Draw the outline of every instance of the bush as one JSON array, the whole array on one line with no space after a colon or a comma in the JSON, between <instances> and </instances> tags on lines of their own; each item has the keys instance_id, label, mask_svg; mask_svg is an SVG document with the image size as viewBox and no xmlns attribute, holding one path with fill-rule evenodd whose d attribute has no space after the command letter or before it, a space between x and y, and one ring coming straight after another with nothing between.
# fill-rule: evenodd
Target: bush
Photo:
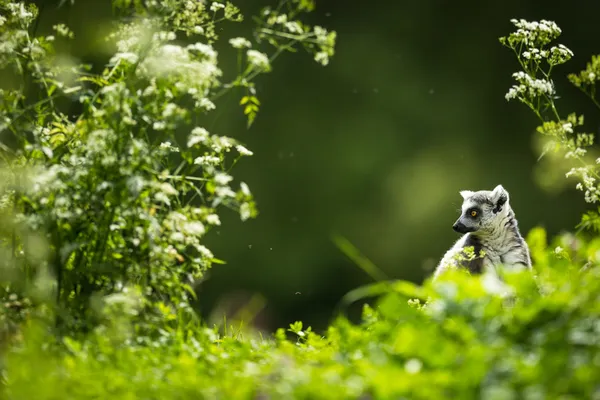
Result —
<instances>
[{"instance_id":1,"label":"bush","mask_svg":"<svg viewBox=\"0 0 600 400\"><path fill-rule=\"evenodd\" d=\"M8 231L4 243L6 269L12 274L2 276L3 285L27 295L41 275L49 276L54 287L49 288L58 327L68 333L75 329L85 331L99 322L96 309L102 308L102 297L128 290L139 290L147 312L138 313L145 318L156 313L155 304L186 308L194 294L193 286L214 263L221 263L204 244L204 236L221 221L219 214L224 207L237 211L243 221L258 214L249 186L243 182L235 183L230 171L241 157L253 155L239 140L210 132L204 127L219 98L229 91L238 95L249 125L256 119L260 105L253 79L272 70L272 64L281 53L303 46L324 66L334 51L335 33L318 26L310 27L299 18L315 6L311 0L282 1L277 8L265 8L258 17L253 42L243 37L227 38L232 52L238 56L234 80L225 83L214 45L219 39L217 25L243 20L240 10L229 2L175 1L112 1L117 14L113 31L107 39L115 51L105 65L77 65L68 54L57 55L53 46L56 39L70 40L75 35L63 24L54 25L55 35L35 36L36 6L2 0L0 33L5 44L0 51L0 67L11 70L28 85L3 90L0 105L1 129L13 134L14 144L1 148L5 161L7 185L2 203L17 215L7 217L25 232ZM270 56L258 49L266 44L273 49ZM31 236L39 238L32 249L27 240ZM47 249L47 256L35 258L41 248Z\"/></svg>"},{"instance_id":2,"label":"bush","mask_svg":"<svg viewBox=\"0 0 600 400\"><path fill-rule=\"evenodd\" d=\"M54 355L37 344L46 342L38 329L28 330L27 344L9 355L6 394L11 399L96 398L106 397L151 399L176 398L396 398L429 399L434 398L487 399L600 398L600 272L598 256L600 241L587 244L569 235L559 238L548 249L543 229L535 229L528 238L536 265L537 280L527 272L504 276L516 300L507 299L494 280L458 273L444 277L441 283L434 286L428 283L421 287L403 282L388 282L387 293L373 306L364 308L362 324L352 324L341 316L322 336L296 322L287 330L293 337L289 339L281 328L272 339L259 337L239 329L224 334L200 325L181 325L149 344L138 344L139 336L120 343L114 333L101 332L82 342L65 340L66 350ZM577 266L586 259L589 267L581 271Z\"/></svg>"}]
</instances>

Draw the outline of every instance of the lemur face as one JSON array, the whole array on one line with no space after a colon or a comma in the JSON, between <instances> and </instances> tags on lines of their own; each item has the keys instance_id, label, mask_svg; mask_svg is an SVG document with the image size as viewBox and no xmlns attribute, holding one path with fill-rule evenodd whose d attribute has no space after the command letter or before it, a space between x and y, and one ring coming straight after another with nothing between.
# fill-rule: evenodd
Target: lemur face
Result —
<instances>
[{"instance_id":1,"label":"lemur face","mask_svg":"<svg viewBox=\"0 0 600 400\"><path fill-rule=\"evenodd\" d=\"M466 190L459 193L464 198L461 215L453 225L453 229L457 232L461 233L476 232L486 233L494 230L500 222L501 218L505 213L508 206L508 193L500 184L492 191L479 191L475 192Z\"/></svg>"}]
</instances>

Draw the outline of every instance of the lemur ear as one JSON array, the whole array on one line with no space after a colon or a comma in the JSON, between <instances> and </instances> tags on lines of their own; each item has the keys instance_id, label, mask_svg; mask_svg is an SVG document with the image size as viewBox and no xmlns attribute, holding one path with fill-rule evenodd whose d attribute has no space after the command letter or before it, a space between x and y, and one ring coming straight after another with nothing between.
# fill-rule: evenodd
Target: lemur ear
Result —
<instances>
[{"instance_id":1,"label":"lemur ear","mask_svg":"<svg viewBox=\"0 0 600 400\"><path fill-rule=\"evenodd\" d=\"M475 193L472 191L466 190L462 190L464 191L460 191L460 195L464 198L462 199L466 199Z\"/></svg>"},{"instance_id":2,"label":"lemur ear","mask_svg":"<svg viewBox=\"0 0 600 400\"><path fill-rule=\"evenodd\" d=\"M494 213L501 211L503 206L508 202L509 198L508 192L504 189L502 185L497 185L494 189L492 193L492 202L495 204Z\"/></svg>"}]
</instances>

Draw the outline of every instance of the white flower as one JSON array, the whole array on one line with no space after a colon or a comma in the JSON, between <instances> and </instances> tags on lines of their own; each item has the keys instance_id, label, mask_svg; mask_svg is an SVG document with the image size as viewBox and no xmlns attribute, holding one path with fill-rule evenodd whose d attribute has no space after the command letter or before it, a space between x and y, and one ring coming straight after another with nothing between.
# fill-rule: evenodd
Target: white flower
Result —
<instances>
[{"instance_id":1,"label":"white flower","mask_svg":"<svg viewBox=\"0 0 600 400\"><path fill-rule=\"evenodd\" d=\"M145 186L145 182L143 178L141 176L137 175L133 175L128 178L126 182L126 187L127 185L128 190L134 194L138 194L143 188Z\"/></svg>"},{"instance_id":2,"label":"white flower","mask_svg":"<svg viewBox=\"0 0 600 400\"><path fill-rule=\"evenodd\" d=\"M202 245L195 245L196 248L201 255L209 259L214 257L212 252L209 249Z\"/></svg>"},{"instance_id":3,"label":"white flower","mask_svg":"<svg viewBox=\"0 0 600 400\"><path fill-rule=\"evenodd\" d=\"M328 65L329 61L329 55L326 53L328 52L320 51L322 52L317 52L314 57L315 61L319 63L324 66Z\"/></svg>"},{"instance_id":4,"label":"white flower","mask_svg":"<svg viewBox=\"0 0 600 400\"><path fill-rule=\"evenodd\" d=\"M119 52L114 55L110 60L110 64L116 64L122 60L123 60L131 64L135 64L138 60L139 58L136 53L130 52Z\"/></svg>"},{"instance_id":5,"label":"white flower","mask_svg":"<svg viewBox=\"0 0 600 400\"><path fill-rule=\"evenodd\" d=\"M505 96L506 100L510 100L518 97L518 91L516 87L511 87L508 92Z\"/></svg>"},{"instance_id":6,"label":"white flower","mask_svg":"<svg viewBox=\"0 0 600 400\"><path fill-rule=\"evenodd\" d=\"M251 42L246 39L242 37L237 37L229 40L229 44L230 43L232 47L240 49L245 47L250 48L251 46Z\"/></svg>"},{"instance_id":7,"label":"white flower","mask_svg":"<svg viewBox=\"0 0 600 400\"><path fill-rule=\"evenodd\" d=\"M219 216L216 214L210 214L206 216L206 222L212 225L221 225L221 222Z\"/></svg>"},{"instance_id":8,"label":"white flower","mask_svg":"<svg viewBox=\"0 0 600 400\"><path fill-rule=\"evenodd\" d=\"M216 12L221 9L224 9L225 7L226 6L221 3L215 2L213 2L210 7L210 11L215 12Z\"/></svg>"},{"instance_id":9,"label":"white flower","mask_svg":"<svg viewBox=\"0 0 600 400\"><path fill-rule=\"evenodd\" d=\"M562 125L563 130L567 133L573 133L573 127L572 123L568 122Z\"/></svg>"},{"instance_id":10,"label":"white flower","mask_svg":"<svg viewBox=\"0 0 600 400\"><path fill-rule=\"evenodd\" d=\"M168 197L165 193L161 192L159 192L154 195L154 199L157 201L170 205L170 201Z\"/></svg>"},{"instance_id":11,"label":"white flower","mask_svg":"<svg viewBox=\"0 0 600 400\"><path fill-rule=\"evenodd\" d=\"M174 232L170 235L170 239L173 241L179 242L183 242L185 239L185 237L183 233L179 232Z\"/></svg>"},{"instance_id":12,"label":"white flower","mask_svg":"<svg viewBox=\"0 0 600 400\"><path fill-rule=\"evenodd\" d=\"M176 189L170 184L166 182L164 182L159 185L159 190L160 188L161 192L167 195L177 195L178 193Z\"/></svg>"},{"instance_id":13,"label":"white flower","mask_svg":"<svg viewBox=\"0 0 600 400\"><path fill-rule=\"evenodd\" d=\"M183 224L182 231L186 234L195 236L199 236L204 234L205 232L205 228L203 224L201 222L197 221L191 221L193 222L188 222Z\"/></svg>"},{"instance_id":14,"label":"white flower","mask_svg":"<svg viewBox=\"0 0 600 400\"><path fill-rule=\"evenodd\" d=\"M205 156L198 157L194 160L194 164L199 165L218 165L221 161L219 157L209 155Z\"/></svg>"},{"instance_id":15,"label":"white flower","mask_svg":"<svg viewBox=\"0 0 600 400\"><path fill-rule=\"evenodd\" d=\"M232 181L233 177L225 173L217 173L214 178L216 183L220 185L225 185Z\"/></svg>"},{"instance_id":16,"label":"white flower","mask_svg":"<svg viewBox=\"0 0 600 400\"><path fill-rule=\"evenodd\" d=\"M204 128L200 127L195 127L192 131L188 139L188 140L187 144L188 148L193 146L198 143L203 143L208 139L209 135L208 131Z\"/></svg>"},{"instance_id":17,"label":"white flower","mask_svg":"<svg viewBox=\"0 0 600 400\"><path fill-rule=\"evenodd\" d=\"M213 150L217 152L228 151L235 144L235 140L225 136L216 136L216 135L212 137L212 142L213 140L212 146Z\"/></svg>"},{"instance_id":18,"label":"white flower","mask_svg":"<svg viewBox=\"0 0 600 400\"><path fill-rule=\"evenodd\" d=\"M186 47L187 50L191 50L196 51L201 54L209 58L210 59L214 59L218 56L217 55L216 51L210 45L198 42L197 43L191 44Z\"/></svg>"},{"instance_id":19,"label":"white flower","mask_svg":"<svg viewBox=\"0 0 600 400\"><path fill-rule=\"evenodd\" d=\"M237 151L243 156L252 156L253 154L253 152L249 150L245 147L241 145L237 145L236 148Z\"/></svg>"},{"instance_id":20,"label":"white flower","mask_svg":"<svg viewBox=\"0 0 600 400\"><path fill-rule=\"evenodd\" d=\"M234 198L236 195L236 193L230 188L226 186L221 186L216 188L215 193L216 193L218 197L230 197Z\"/></svg>"},{"instance_id":21,"label":"white flower","mask_svg":"<svg viewBox=\"0 0 600 400\"><path fill-rule=\"evenodd\" d=\"M246 196L250 196L251 194L250 190L248 186L245 182L241 182L240 185L241 190L244 195Z\"/></svg>"},{"instance_id":22,"label":"white flower","mask_svg":"<svg viewBox=\"0 0 600 400\"><path fill-rule=\"evenodd\" d=\"M172 103L167 103L162 113L162 115L164 118L168 118L172 116L177 112L178 108L178 107L176 104Z\"/></svg>"},{"instance_id":23,"label":"white flower","mask_svg":"<svg viewBox=\"0 0 600 400\"><path fill-rule=\"evenodd\" d=\"M160 148L163 149L173 152L179 152L179 148L176 146L174 146L168 141L164 142L163 141L160 145Z\"/></svg>"},{"instance_id":24,"label":"white flower","mask_svg":"<svg viewBox=\"0 0 600 400\"><path fill-rule=\"evenodd\" d=\"M210 100L209 99L204 97L205 98L202 98L198 101L196 102L196 106L202 108L203 108L207 111L210 111L215 109L216 107L214 103Z\"/></svg>"},{"instance_id":25,"label":"white flower","mask_svg":"<svg viewBox=\"0 0 600 400\"><path fill-rule=\"evenodd\" d=\"M240 217L242 221L244 221L251 217L251 211L250 204L246 202L245 202L241 204L240 209Z\"/></svg>"},{"instance_id":26,"label":"white flower","mask_svg":"<svg viewBox=\"0 0 600 400\"><path fill-rule=\"evenodd\" d=\"M247 50L247 56L249 63L258 68L264 71L270 71L270 64L268 56L265 54L256 50Z\"/></svg>"},{"instance_id":27,"label":"white flower","mask_svg":"<svg viewBox=\"0 0 600 400\"><path fill-rule=\"evenodd\" d=\"M167 31L161 31L154 34L154 39L160 41L168 41L175 40L177 35L173 32Z\"/></svg>"},{"instance_id":28,"label":"white flower","mask_svg":"<svg viewBox=\"0 0 600 400\"><path fill-rule=\"evenodd\" d=\"M287 15L285 14L279 14L275 19L275 23L282 24L286 23L287 21Z\"/></svg>"},{"instance_id":29,"label":"white flower","mask_svg":"<svg viewBox=\"0 0 600 400\"><path fill-rule=\"evenodd\" d=\"M300 34L304 32L300 23L296 21L290 21L285 24L286 29L291 33L298 33Z\"/></svg>"}]
</instances>

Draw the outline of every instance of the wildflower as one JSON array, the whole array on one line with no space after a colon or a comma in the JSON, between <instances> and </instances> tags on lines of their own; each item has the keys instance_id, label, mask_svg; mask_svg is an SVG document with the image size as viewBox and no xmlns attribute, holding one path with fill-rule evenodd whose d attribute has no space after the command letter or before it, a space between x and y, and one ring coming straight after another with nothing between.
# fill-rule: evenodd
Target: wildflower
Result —
<instances>
[{"instance_id":1,"label":"wildflower","mask_svg":"<svg viewBox=\"0 0 600 400\"><path fill-rule=\"evenodd\" d=\"M164 130L166 127L166 123L162 121L157 121L153 123L153 129L156 130Z\"/></svg>"},{"instance_id":2,"label":"wildflower","mask_svg":"<svg viewBox=\"0 0 600 400\"><path fill-rule=\"evenodd\" d=\"M207 248L205 246L201 245L195 245L196 250L203 256L210 259L214 257L213 253Z\"/></svg>"},{"instance_id":3,"label":"wildflower","mask_svg":"<svg viewBox=\"0 0 600 400\"><path fill-rule=\"evenodd\" d=\"M192 131L188 139L188 140L187 144L188 148L193 146L197 144L198 143L203 143L208 139L209 135L208 131L204 128L200 127L195 127Z\"/></svg>"},{"instance_id":4,"label":"wildflower","mask_svg":"<svg viewBox=\"0 0 600 400\"><path fill-rule=\"evenodd\" d=\"M226 6L221 3L215 2L213 2L210 7L210 11L215 12L216 12L221 9L224 9L225 7Z\"/></svg>"},{"instance_id":5,"label":"wildflower","mask_svg":"<svg viewBox=\"0 0 600 400\"><path fill-rule=\"evenodd\" d=\"M206 222L212 225L221 225L221 222L219 216L216 214L210 214L206 216Z\"/></svg>"},{"instance_id":6,"label":"wildflower","mask_svg":"<svg viewBox=\"0 0 600 400\"><path fill-rule=\"evenodd\" d=\"M214 178L216 183L220 185L225 185L229 183L233 178L229 175L225 173L217 173Z\"/></svg>"},{"instance_id":7,"label":"wildflower","mask_svg":"<svg viewBox=\"0 0 600 400\"><path fill-rule=\"evenodd\" d=\"M114 65L123 60L131 64L135 64L138 60L139 59L137 55L137 54L130 52L119 52L114 55L110 60L110 65Z\"/></svg>"},{"instance_id":8,"label":"wildflower","mask_svg":"<svg viewBox=\"0 0 600 400\"><path fill-rule=\"evenodd\" d=\"M183 224L182 229L182 231L186 234L194 236L199 236L204 234L205 232L205 228L203 224L201 222L197 221L191 221L193 222L188 222Z\"/></svg>"},{"instance_id":9,"label":"wildflower","mask_svg":"<svg viewBox=\"0 0 600 400\"><path fill-rule=\"evenodd\" d=\"M214 110L216 107L214 103L210 100L207 98L204 97L200 99L196 104L197 107L203 108L207 111Z\"/></svg>"},{"instance_id":10,"label":"wildflower","mask_svg":"<svg viewBox=\"0 0 600 400\"><path fill-rule=\"evenodd\" d=\"M242 221L245 221L250 218L251 214L251 211L250 204L246 202L245 202L241 204L240 209L240 217Z\"/></svg>"},{"instance_id":11,"label":"wildflower","mask_svg":"<svg viewBox=\"0 0 600 400\"><path fill-rule=\"evenodd\" d=\"M258 68L266 72L270 70L270 62L266 54L263 53L256 50L248 50L247 55L249 63Z\"/></svg>"},{"instance_id":12,"label":"wildflower","mask_svg":"<svg viewBox=\"0 0 600 400\"><path fill-rule=\"evenodd\" d=\"M228 137L224 136L216 136L216 135L212 137L212 142L213 140L212 146L213 150L217 152L228 151L234 145L235 141L232 139Z\"/></svg>"},{"instance_id":13,"label":"wildflower","mask_svg":"<svg viewBox=\"0 0 600 400\"><path fill-rule=\"evenodd\" d=\"M304 32L301 24L297 21L291 21L284 24L287 30L291 33L296 33L301 34Z\"/></svg>"},{"instance_id":14,"label":"wildflower","mask_svg":"<svg viewBox=\"0 0 600 400\"><path fill-rule=\"evenodd\" d=\"M160 188L161 192L167 195L177 195L178 193L176 189L170 184L166 182L164 182L159 185L159 190Z\"/></svg>"},{"instance_id":15,"label":"wildflower","mask_svg":"<svg viewBox=\"0 0 600 400\"><path fill-rule=\"evenodd\" d=\"M215 156L208 155L206 156L202 156L198 157L194 160L194 164L199 165L217 165L221 162L220 158Z\"/></svg>"},{"instance_id":16,"label":"wildflower","mask_svg":"<svg viewBox=\"0 0 600 400\"><path fill-rule=\"evenodd\" d=\"M232 47L240 49L245 47L250 48L251 46L251 42L246 39L242 37L237 37L229 40L229 44L230 43Z\"/></svg>"},{"instance_id":17,"label":"wildflower","mask_svg":"<svg viewBox=\"0 0 600 400\"><path fill-rule=\"evenodd\" d=\"M237 145L236 148L237 151L243 156L252 156L253 154L253 152L249 150L245 147L241 145Z\"/></svg>"},{"instance_id":18,"label":"wildflower","mask_svg":"<svg viewBox=\"0 0 600 400\"><path fill-rule=\"evenodd\" d=\"M318 61L321 65L325 66L328 65L329 61L329 57L327 53L327 52L322 51L316 53L314 58L317 63Z\"/></svg>"},{"instance_id":19,"label":"wildflower","mask_svg":"<svg viewBox=\"0 0 600 400\"><path fill-rule=\"evenodd\" d=\"M248 186L245 182L241 182L240 184L241 192L246 196L250 196L251 194L250 190Z\"/></svg>"}]
</instances>

